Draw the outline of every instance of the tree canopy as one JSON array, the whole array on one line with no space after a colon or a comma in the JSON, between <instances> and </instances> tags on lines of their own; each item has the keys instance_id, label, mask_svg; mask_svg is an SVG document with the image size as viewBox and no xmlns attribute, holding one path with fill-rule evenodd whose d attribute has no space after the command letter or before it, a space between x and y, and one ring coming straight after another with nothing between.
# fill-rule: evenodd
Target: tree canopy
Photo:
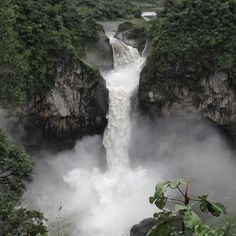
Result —
<instances>
[{"instance_id":1,"label":"tree canopy","mask_svg":"<svg viewBox=\"0 0 236 236\"><path fill-rule=\"evenodd\" d=\"M24 97L22 84L23 82L23 69L24 65L23 61L24 61L23 57L18 52L20 46L18 41L17 36L13 29L13 25L15 21L15 17L13 9L10 0L4 0L0 2L0 100L2 105L13 104L20 102Z\"/></svg>"},{"instance_id":2,"label":"tree canopy","mask_svg":"<svg viewBox=\"0 0 236 236\"><path fill-rule=\"evenodd\" d=\"M58 65L64 61L72 61L79 57L83 56L85 43L89 41L96 41L98 29L96 22L81 12L76 4L75 0L52 0L48 1L40 0L5 0L0 2L0 30L1 34L0 49L0 100L2 105L10 105L24 101L28 97L46 93L54 84L56 76Z\"/></svg>"},{"instance_id":3,"label":"tree canopy","mask_svg":"<svg viewBox=\"0 0 236 236\"><path fill-rule=\"evenodd\" d=\"M31 211L20 207L22 195L26 188L26 186L32 179L32 175L33 163L29 156L25 153L23 149L16 145L6 137L0 129L0 235L36 235L36 233L45 233L46 229L44 225L44 219L43 214L35 210Z\"/></svg>"},{"instance_id":4,"label":"tree canopy","mask_svg":"<svg viewBox=\"0 0 236 236\"><path fill-rule=\"evenodd\" d=\"M200 78L207 78L215 73L222 72L226 73L234 82L236 78L236 72L235 68L236 58L236 0L211 0L207 1L201 0L165 0L159 2L160 12L158 18L153 22L153 26L150 35L153 39L154 43L151 54L147 61L147 65L144 70L148 80L145 82L155 83L162 89L163 81L168 84L171 89L176 84L191 84L190 88L194 90L199 89L200 85ZM169 89L170 94L173 94L173 90Z\"/></svg>"}]
</instances>

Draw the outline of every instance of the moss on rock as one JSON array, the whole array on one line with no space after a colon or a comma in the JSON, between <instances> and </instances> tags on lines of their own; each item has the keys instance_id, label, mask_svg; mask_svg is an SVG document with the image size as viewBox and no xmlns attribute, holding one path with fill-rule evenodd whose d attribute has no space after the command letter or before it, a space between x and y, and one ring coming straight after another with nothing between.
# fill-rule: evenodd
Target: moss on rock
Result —
<instances>
[{"instance_id":1,"label":"moss on rock","mask_svg":"<svg viewBox=\"0 0 236 236\"><path fill-rule=\"evenodd\" d=\"M117 33L116 31L115 37L121 40L128 45L134 47L138 49L141 54L145 46L149 30L150 25L149 23L144 21L145 20L134 20L132 21L127 21L119 25L118 28Z\"/></svg>"}]
</instances>

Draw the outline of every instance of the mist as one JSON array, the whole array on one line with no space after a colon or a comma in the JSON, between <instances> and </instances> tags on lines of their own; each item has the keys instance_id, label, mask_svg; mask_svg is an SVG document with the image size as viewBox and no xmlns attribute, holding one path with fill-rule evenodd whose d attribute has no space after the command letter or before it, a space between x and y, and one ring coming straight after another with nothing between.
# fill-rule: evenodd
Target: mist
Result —
<instances>
[{"instance_id":1,"label":"mist","mask_svg":"<svg viewBox=\"0 0 236 236\"><path fill-rule=\"evenodd\" d=\"M202 120L190 120L182 118L169 118L152 121L139 115L138 119L134 122L132 130L132 138L130 152L130 157L134 166L141 165L148 169L157 167L163 169L163 179L188 178L191 182L190 192L194 195L200 195L204 193L208 193L215 199L223 202L229 205L234 203L236 194L236 186L234 182L236 175L235 169L236 165L235 153L230 146L227 137L223 135L220 131L209 122Z\"/></svg>"},{"instance_id":2,"label":"mist","mask_svg":"<svg viewBox=\"0 0 236 236\"><path fill-rule=\"evenodd\" d=\"M35 169L33 184L29 186L24 198L27 206L41 210L49 220L49 229L56 221L58 207L62 206L62 220L64 225L70 224L70 235L127 235L131 226L144 217L150 217L154 211L155 208L148 203L148 196L152 193L154 185L157 179L160 179L159 174L152 175L145 169L141 167L133 168L117 168L109 170L103 164L104 153L101 136L94 136L84 138L78 142L73 150L64 152L58 155L54 156L44 153L38 159L37 165Z\"/></svg>"},{"instance_id":3,"label":"mist","mask_svg":"<svg viewBox=\"0 0 236 236\"><path fill-rule=\"evenodd\" d=\"M218 131L210 125L202 121L166 120L151 121L145 117L133 120L131 136L130 155L130 167L111 169L107 169L106 158L101 136L85 137L77 143L73 150L54 155L43 153L39 157L35 171L33 184L29 188L25 196L25 201L27 205L41 210L49 220L49 226L55 224L57 215L57 209L62 206L61 214L63 225L69 225L71 235L128 235L130 228L141 220L152 216L156 209L148 203L148 197L153 194L155 184L159 181L180 178L187 178L191 181L190 194L195 197L204 193L209 193L211 198L224 203L233 210L236 191L234 182L236 175L234 154Z\"/></svg>"},{"instance_id":4,"label":"mist","mask_svg":"<svg viewBox=\"0 0 236 236\"><path fill-rule=\"evenodd\" d=\"M149 196L153 194L155 185L158 181L180 178L187 178L191 181L190 190L191 196L196 197L204 193L209 193L211 198L224 203L233 211L236 188L234 181L236 177L235 168L236 163L234 151L229 146L224 136L211 123L201 120L192 120L181 118L151 119L143 116L132 105L132 98L137 90L139 79L139 75L145 60L141 57L136 49L127 46L116 38L110 41L113 47L115 69L104 75L110 92L109 96L110 100L108 118L108 125L103 136L89 136L77 141L76 145L72 150L54 154L48 153L43 151L35 156L36 164L33 183L29 186L24 197L24 204L28 207L41 210L48 219L48 228L51 235L59 235L54 232L63 231L65 235L78 236L128 236L131 227L145 218L150 218L157 209L148 202Z\"/></svg>"}]
</instances>

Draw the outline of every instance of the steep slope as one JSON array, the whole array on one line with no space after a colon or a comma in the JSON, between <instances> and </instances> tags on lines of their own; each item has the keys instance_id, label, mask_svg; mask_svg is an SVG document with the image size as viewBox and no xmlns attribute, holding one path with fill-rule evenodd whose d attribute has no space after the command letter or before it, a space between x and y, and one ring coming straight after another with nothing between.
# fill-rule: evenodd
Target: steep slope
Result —
<instances>
[{"instance_id":1,"label":"steep slope","mask_svg":"<svg viewBox=\"0 0 236 236\"><path fill-rule=\"evenodd\" d=\"M146 44L147 35L149 31L149 24L143 20L138 20L134 21L127 21L119 25L118 29L115 35L115 37L121 40L126 44L130 46L134 47L138 49L141 54L144 49Z\"/></svg>"},{"instance_id":2,"label":"steep slope","mask_svg":"<svg viewBox=\"0 0 236 236\"><path fill-rule=\"evenodd\" d=\"M178 115L187 115L191 114L204 117L211 120L217 124L227 128L232 134L236 134L236 125L235 116L236 110L235 87L234 87L236 76L235 66L236 64L236 6L235 1L228 0L223 3L220 1L185 1L165 2L162 7L162 11L159 17L154 23L151 31L154 42L151 53L141 74L139 90L139 98L142 108L157 116Z\"/></svg>"},{"instance_id":3,"label":"steep slope","mask_svg":"<svg viewBox=\"0 0 236 236\"><path fill-rule=\"evenodd\" d=\"M109 69L113 67L113 57L112 48L102 27L84 13L79 11L75 1L38 1L33 0L7 1L0 5L0 19L4 18L6 23L0 23L0 31L5 32L3 40L0 46L1 52L5 52L0 62L1 85L1 104L11 109L12 107L20 113L21 120L32 142L71 136L80 136L86 133L102 133L106 123L104 119L108 106L108 93L104 79L96 69ZM6 46L9 41L13 47Z\"/></svg>"},{"instance_id":4,"label":"steep slope","mask_svg":"<svg viewBox=\"0 0 236 236\"><path fill-rule=\"evenodd\" d=\"M35 96L25 108L24 125L30 136L30 143L37 143L43 140L48 140L58 138L78 138L84 134L95 133L101 133L105 127L106 123L106 115L108 108L108 92L105 81L97 70L94 69L90 66L80 59L64 62L57 68L57 76L55 84L45 95Z\"/></svg>"}]
</instances>

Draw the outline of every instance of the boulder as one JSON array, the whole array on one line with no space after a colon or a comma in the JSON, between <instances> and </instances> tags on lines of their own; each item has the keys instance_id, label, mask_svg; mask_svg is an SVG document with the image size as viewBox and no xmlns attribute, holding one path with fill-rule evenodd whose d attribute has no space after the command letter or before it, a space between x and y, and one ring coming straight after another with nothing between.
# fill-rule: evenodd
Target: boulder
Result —
<instances>
[{"instance_id":1,"label":"boulder","mask_svg":"<svg viewBox=\"0 0 236 236\"><path fill-rule=\"evenodd\" d=\"M156 220L152 218L149 218L142 220L140 223L133 226L130 231L130 236L146 236L149 230L156 224Z\"/></svg>"},{"instance_id":2,"label":"boulder","mask_svg":"<svg viewBox=\"0 0 236 236\"><path fill-rule=\"evenodd\" d=\"M143 220L138 224L133 226L130 231L130 236L146 236L149 231L152 227L161 223L159 219L149 218ZM183 231L183 224L182 220L176 218L175 220L170 223L177 232Z\"/></svg>"}]
</instances>

